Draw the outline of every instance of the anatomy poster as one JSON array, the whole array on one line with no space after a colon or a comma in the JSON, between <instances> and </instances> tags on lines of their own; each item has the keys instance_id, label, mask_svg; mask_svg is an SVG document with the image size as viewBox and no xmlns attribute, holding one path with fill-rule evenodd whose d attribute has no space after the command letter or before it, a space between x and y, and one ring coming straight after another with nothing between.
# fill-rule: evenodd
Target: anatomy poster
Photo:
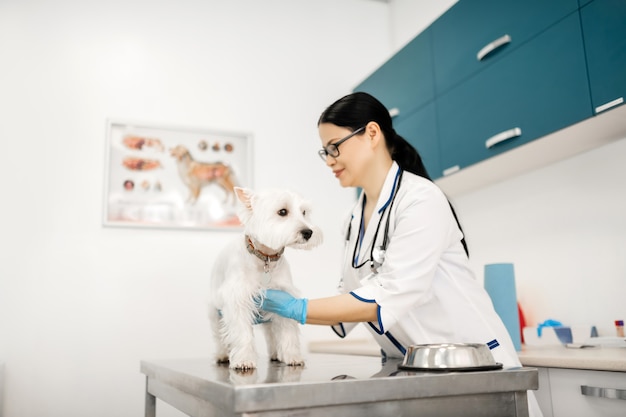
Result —
<instances>
[{"instance_id":1,"label":"anatomy poster","mask_svg":"<svg viewBox=\"0 0 626 417\"><path fill-rule=\"evenodd\" d=\"M197 129L159 127L136 123L109 121L107 132L107 159L105 165L105 198L104 225L182 228L237 228L241 226L236 214L236 197L233 190L235 186L251 187L251 139L249 135Z\"/></svg>"}]
</instances>

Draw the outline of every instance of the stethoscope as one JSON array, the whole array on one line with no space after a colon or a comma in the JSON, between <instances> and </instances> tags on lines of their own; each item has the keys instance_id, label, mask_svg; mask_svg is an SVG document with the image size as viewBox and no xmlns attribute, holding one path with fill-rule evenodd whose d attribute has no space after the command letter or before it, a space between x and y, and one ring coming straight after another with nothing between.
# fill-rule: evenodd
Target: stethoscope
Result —
<instances>
[{"instance_id":1,"label":"stethoscope","mask_svg":"<svg viewBox=\"0 0 626 417\"><path fill-rule=\"evenodd\" d=\"M355 243L351 260L351 265L354 269L358 269L369 263L371 272L376 275L384 262L389 239L389 231L391 214L393 206L401 184L403 170L399 167L395 180L390 203L385 205L379 219L377 226L372 242L369 259L359 264L357 260L358 251L362 243L363 235L363 216L361 216L361 226L358 239ZM382 244L377 246L376 243L382 222L388 207L389 210L386 219L383 239ZM350 222L346 235L346 252L347 252L352 226L352 222ZM343 276L339 284L339 288L343 287ZM344 260L347 259L344 255Z\"/></svg>"}]
</instances>

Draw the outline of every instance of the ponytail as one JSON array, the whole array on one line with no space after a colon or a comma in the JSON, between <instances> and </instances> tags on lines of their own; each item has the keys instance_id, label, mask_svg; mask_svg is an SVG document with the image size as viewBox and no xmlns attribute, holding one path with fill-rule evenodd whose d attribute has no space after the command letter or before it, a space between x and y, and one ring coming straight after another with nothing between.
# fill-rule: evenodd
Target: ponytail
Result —
<instances>
[{"instance_id":1,"label":"ponytail","mask_svg":"<svg viewBox=\"0 0 626 417\"><path fill-rule=\"evenodd\" d=\"M392 159L396 161L402 170L410 172L414 174L432 181L432 180L428 174L421 157L416 149L407 141L401 136L397 134L393 128L392 129L389 135L391 138L389 146ZM453 206L448 199L448 202L454 218L463 235L461 243L467 256L469 257L469 252L466 240L465 239L462 227Z\"/></svg>"}]
</instances>

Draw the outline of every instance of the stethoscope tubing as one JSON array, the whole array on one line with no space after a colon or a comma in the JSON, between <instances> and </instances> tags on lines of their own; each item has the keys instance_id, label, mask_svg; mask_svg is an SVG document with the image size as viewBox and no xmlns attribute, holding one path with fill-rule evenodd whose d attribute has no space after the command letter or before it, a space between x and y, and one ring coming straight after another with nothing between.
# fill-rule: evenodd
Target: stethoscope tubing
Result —
<instances>
[{"instance_id":1,"label":"stethoscope tubing","mask_svg":"<svg viewBox=\"0 0 626 417\"><path fill-rule=\"evenodd\" d=\"M378 268L382 265L389 240L389 231L391 214L396 197L401 184L403 172L401 168L399 168L396 177L393 194L390 203L385 206L378 222L377 227L372 242L369 259L358 265L356 261L357 257L357 250L362 241L361 242L362 236L358 237L355 243L351 261L351 265L354 269L358 269L365 265L369 262L373 273L377 273ZM376 243L384 215L387 214L384 233L383 241L379 248L376 247ZM346 245L349 241L352 227L352 222L350 222L346 237ZM375 248L377 248L379 256L377 257L374 252ZM360 235L361 233L363 224L361 224ZM361 222L363 222L363 217L361 217ZM389 210L387 213L387 207Z\"/></svg>"}]
</instances>

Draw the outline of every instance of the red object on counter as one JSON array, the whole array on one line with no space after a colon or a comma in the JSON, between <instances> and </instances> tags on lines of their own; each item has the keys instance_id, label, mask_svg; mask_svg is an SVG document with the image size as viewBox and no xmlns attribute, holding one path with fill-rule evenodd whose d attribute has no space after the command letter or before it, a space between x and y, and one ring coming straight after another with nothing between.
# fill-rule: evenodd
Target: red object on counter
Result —
<instances>
[{"instance_id":1,"label":"red object on counter","mask_svg":"<svg viewBox=\"0 0 626 417\"><path fill-rule=\"evenodd\" d=\"M523 344L524 343L524 339L523 330L525 326L526 328L526 323L525 319L521 306L518 301L517 305L518 307L518 312L519 318L521 343Z\"/></svg>"}]
</instances>

